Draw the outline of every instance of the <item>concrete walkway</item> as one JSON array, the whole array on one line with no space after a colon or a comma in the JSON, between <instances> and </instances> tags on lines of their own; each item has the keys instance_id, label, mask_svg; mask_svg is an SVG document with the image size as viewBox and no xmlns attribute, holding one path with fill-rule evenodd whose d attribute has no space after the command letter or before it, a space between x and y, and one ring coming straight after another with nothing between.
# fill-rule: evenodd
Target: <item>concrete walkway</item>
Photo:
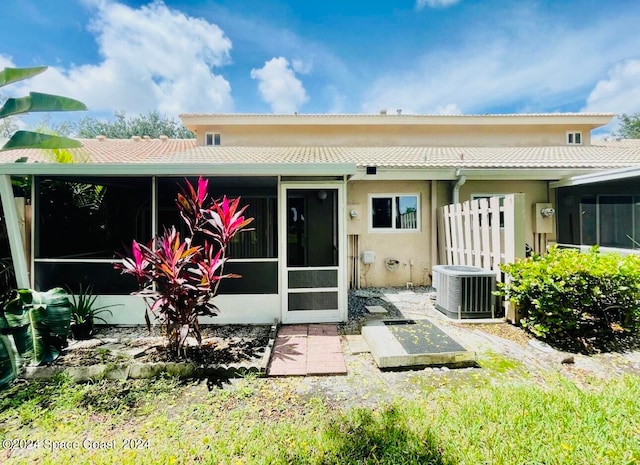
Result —
<instances>
[{"instance_id":1,"label":"concrete walkway","mask_svg":"<svg viewBox=\"0 0 640 465\"><path fill-rule=\"evenodd\" d=\"M326 324L311 324L309 325L285 325L280 328L275 341L270 364L267 371L268 376L338 375L347 373L341 342L338 334L336 325Z\"/></svg>"}]
</instances>

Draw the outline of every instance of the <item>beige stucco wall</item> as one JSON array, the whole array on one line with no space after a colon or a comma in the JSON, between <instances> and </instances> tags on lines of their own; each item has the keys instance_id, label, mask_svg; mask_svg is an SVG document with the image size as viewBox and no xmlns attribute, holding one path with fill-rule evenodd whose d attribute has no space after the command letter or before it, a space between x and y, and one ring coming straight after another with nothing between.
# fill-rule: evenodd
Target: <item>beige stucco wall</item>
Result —
<instances>
[{"instance_id":1,"label":"beige stucco wall","mask_svg":"<svg viewBox=\"0 0 640 465\"><path fill-rule=\"evenodd\" d=\"M262 125L249 127L241 125L200 126L197 130L197 145L204 145L204 134L209 133L221 133L221 145L226 146L459 146L490 146L553 146L566 145L566 131L582 131L583 145L589 145L591 126L575 125L568 126L556 125L506 125L501 126L493 125L484 126L462 125L401 125L391 126L369 125L300 125L296 126Z\"/></svg>"},{"instance_id":2,"label":"beige stucco wall","mask_svg":"<svg viewBox=\"0 0 640 465\"><path fill-rule=\"evenodd\" d=\"M460 202L470 200L472 194L498 194L521 193L525 194L526 216L526 242L533 247L534 243L533 223L535 214L534 207L536 203L553 203L554 198L548 196L548 183L544 181L503 180L481 181L469 180L460 188ZM546 241L555 240L555 233L546 235ZM552 219L552 230L555 231L555 221Z\"/></svg>"},{"instance_id":3,"label":"beige stucco wall","mask_svg":"<svg viewBox=\"0 0 640 465\"><path fill-rule=\"evenodd\" d=\"M370 250L375 252L375 263L366 266L358 259L360 283L361 287L405 286L407 282L411 282L416 286L430 284L431 256L431 212L430 181L352 181L347 184L347 212L355 210L359 213L355 219L347 215L347 232L351 235L358 235L359 252ZM374 194L405 194L414 193L419 195L420 231L377 232L369 229L369 219L371 212L369 195ZM387 259L399 260L400 265L396 271L389 271L384 264Z\"/></svg>"}]
</instances>

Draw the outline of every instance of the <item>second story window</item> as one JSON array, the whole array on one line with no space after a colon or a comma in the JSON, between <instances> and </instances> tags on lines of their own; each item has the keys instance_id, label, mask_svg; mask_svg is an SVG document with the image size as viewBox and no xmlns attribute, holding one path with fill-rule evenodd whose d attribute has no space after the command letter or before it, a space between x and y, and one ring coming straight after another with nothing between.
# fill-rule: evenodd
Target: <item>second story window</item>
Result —
<instances>
[{"instance_id":1,"label":"second story window","mask_svg":"<svg viewBox=\"0 0 640 465\"><path fill-rule=\"evenodd\" d=\"M219 146L221 143L221 137L219 133L206 133L205 136L205 145L208 146Z\"/></svg>"},{"instance_id":2,"label":"second story window","mask_svg":"<svg viewBox=\"0 0 640 465\"><path fill-rule=\"evenodd\" d=\"M567 132L567 137L566 139L567 145L582 145L582 133L579 131L571 131Z\"/></svg>"}]
</instances>

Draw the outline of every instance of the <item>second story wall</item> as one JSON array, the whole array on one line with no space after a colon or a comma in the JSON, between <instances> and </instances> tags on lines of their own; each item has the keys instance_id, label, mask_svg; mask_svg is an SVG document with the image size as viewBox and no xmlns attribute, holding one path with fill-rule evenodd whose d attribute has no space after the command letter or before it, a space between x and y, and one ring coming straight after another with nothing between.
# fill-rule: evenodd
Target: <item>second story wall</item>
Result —
<instances>
[{"instance_id":1,"label":"second story wall","mask_svg":"<svg viewBox=\"0 0 640 465\"><path fill-rule=\"evenodd\" d=\"M219 134L220 145L227 146L412 146L462 146L485 147L516 146L558 146L567 144L567 132L581 132L581 145L589 145L591 126L578 124L560 125L425 125L306 125L202 125L197 128L197 145L205 145L206 134Z\"/></svg>"},{"instance_id":2,"label":"second story wall","mask_svg":"<svg viewBox=\"0 0 640 465\"><path fill-rule=\"evenodd\" d=\"M591 130L607 125L614 115L605 113L551 113L543 114L430 115L314 114L182 114L181 118L185 126L196 133L199 145L246 146L311 146L382 147L386 146L477 147L527 147L577 145L591 145Z\"/></svg>"}]
</instances>

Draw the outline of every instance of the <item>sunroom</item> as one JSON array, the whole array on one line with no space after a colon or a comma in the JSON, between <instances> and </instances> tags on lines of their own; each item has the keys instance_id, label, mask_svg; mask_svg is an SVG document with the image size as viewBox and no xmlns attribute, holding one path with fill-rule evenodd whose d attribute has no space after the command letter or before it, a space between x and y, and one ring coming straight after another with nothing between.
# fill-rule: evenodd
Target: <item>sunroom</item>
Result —
<instances>
[{"instance_id":1,"label":"sunroom","mask_svg":"<svg viewBox=\"0 0 640 465\"><path fill-rule=\"evenodd\" d=\"M570 246L584 248L597 245L606 250L611 249L625 253L640 251L640 185L638 181L640 174L640 168L625 168L572 177L549 185L556 189L558 242L563 246Z\"/></svg>"},{"instance_id":2,"label":"sunroom","mask_svg":"<svg viewBox=\"0 0 640 465\"><path fill-rule=\"evenodd\" d=\"M240 279L228 279L222 283L216 302L221 314L201 323L251 323L338 322L346 319L346 249L347 241L344 210L347 178L355 172L355 165L343 163L301 164L206 164L190 163L97 164L67 164L25 163L5 164L4 174L0 178L0 189L17 285L41 290L62 286L76 292L91 286L101 305L118 304L108 322L115 324L144 324L144 302L140 296L132 295L137 285L131 277L122 275L112 267L134 240L145 243L168 226L183 227L175 202L177 194L187 179L193 182L201 175L209 179L209 196L241 197L241 205L249 205L244 215L253 217L252 230L238 235L230 246L228 263L224 271L242 275ZM21 228L10 176L30 176L32 220L27 222L27 235Z\"/></svg>"}]
</instances>

